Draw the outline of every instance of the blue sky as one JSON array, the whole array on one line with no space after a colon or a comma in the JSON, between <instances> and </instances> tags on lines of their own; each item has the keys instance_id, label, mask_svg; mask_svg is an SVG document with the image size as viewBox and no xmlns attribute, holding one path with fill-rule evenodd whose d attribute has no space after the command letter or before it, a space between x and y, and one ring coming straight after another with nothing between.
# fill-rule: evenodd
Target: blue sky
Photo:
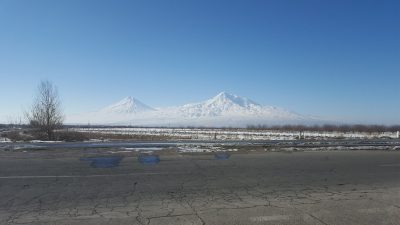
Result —
<instances>
[{"instance_id":1,"label":"blue sky","mask_svg":"<svg viewBox=\"0 0 400 225\"><path fill-rule=\"evenodd\" d=\"M224 91L247 97L262 104L278 106L304 114L319 116L342 121L373 123L400 124L400 1L363 1L279 0L240 1L228 0L198 1L192 0L128 1L72 0L58 1L0 0L0 115L3 119L20 114L22 108L28 108L37 85L41 79L49 79L57 85L67 114L95 110L129 95L133 96L152 106L168 106L200 101Z\"/></svg>"}]
</instances>

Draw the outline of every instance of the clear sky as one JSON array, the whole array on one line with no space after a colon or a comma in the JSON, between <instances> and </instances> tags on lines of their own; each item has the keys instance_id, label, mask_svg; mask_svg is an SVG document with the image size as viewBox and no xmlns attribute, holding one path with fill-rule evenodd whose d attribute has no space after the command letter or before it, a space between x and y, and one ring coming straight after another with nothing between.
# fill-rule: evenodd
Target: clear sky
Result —
<instances>
[{"instance_id":1,"label":"clear sky","mask_svg":"<svg viewBox=\"0 0 400 225\"><path fill-rule=\"evenodd\" d=\"M278 106L303 114L354 122L400 124L400 1L302 0L241 0L179 0L142 1L102 0L0 0L0 120L20 114L21 110L29 106L34 92L41 79L48 79L57 84L66 113L93 111L129 95L137 98L153 107L176 105L203 100L225 91L249 98L262 104Z\"/></svg>"}]
</instances>

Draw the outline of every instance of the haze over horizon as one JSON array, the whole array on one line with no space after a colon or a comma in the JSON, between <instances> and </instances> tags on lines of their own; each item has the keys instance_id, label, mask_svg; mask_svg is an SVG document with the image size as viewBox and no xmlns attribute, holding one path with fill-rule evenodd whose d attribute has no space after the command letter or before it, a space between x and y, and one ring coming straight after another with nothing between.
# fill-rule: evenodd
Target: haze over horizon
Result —
<instances>
[{"instance_id":1,"label":"haze over horizon","mask_svg":"<svg viewBox=\"0 0 400 225\"><path fill-rule=\"evenodd\" d=\"M400 124L400 1L393 1L260 1L94 1L52 1L48 0L28 1L2 0L0 5L0 79L2 85L0 91L0 122L7 122L8 117L21 116L23 108L28 108L39 81L49 79L58 87L66 115L98 110L129 95L152 107L176 106L194 102L201 102L223 91L245 97L263 105L276 106L305 115L313 115L333 120L354 123L385 124Z\"/></svg>"}]
</instances>

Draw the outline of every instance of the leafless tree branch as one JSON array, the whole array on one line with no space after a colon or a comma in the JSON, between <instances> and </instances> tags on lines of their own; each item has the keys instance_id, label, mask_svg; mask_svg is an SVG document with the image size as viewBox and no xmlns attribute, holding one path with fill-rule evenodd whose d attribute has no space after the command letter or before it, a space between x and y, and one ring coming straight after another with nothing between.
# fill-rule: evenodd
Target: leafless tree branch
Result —
<instances>
[{"instance_id":1,"label":"leafless tree branch","mask_svg":"<svg viewBox=\"0 0 400 225\"><path fill-rule=\"evenodd\" d=\"M28 120L30 125L34 128L46 133L49 140L52 140L54 136L54 130L60 128L63 124L64 119L64 115L61 108L61 102L58 93L57 89L51 82L46 80L41 82L38 87L38 91L36 95L35 99L31 108L26 114Z\"/></svg>"}]
</instances>

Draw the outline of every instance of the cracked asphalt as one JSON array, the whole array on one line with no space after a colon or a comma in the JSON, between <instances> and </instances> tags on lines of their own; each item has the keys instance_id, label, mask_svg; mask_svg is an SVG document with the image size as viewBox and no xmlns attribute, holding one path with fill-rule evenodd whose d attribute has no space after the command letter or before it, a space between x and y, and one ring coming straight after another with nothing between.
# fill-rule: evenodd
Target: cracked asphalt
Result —
<instances>
[{"instance_id":1,"label":"cracked asphalt","mask_svg":"<svg viewBox=\"0 0 400 225\"><path fill-rule=\"evenodd\" d=\"M215 160L212 154L179 154L161 155L161 163L154 165L141 165L135 155L125 154L119 166L112 168L91 168L88 162L79 160L83 156L87 156L86 150L58 151L45 150L22 152L0 152L0 224L124 224L160 224L164 225L195 224L219 225L226 224L344 224L400 224L400 152L392 151L341 151L284 153L278 152L234 154L227 160Z\"/></svg>"}]
</instances>

